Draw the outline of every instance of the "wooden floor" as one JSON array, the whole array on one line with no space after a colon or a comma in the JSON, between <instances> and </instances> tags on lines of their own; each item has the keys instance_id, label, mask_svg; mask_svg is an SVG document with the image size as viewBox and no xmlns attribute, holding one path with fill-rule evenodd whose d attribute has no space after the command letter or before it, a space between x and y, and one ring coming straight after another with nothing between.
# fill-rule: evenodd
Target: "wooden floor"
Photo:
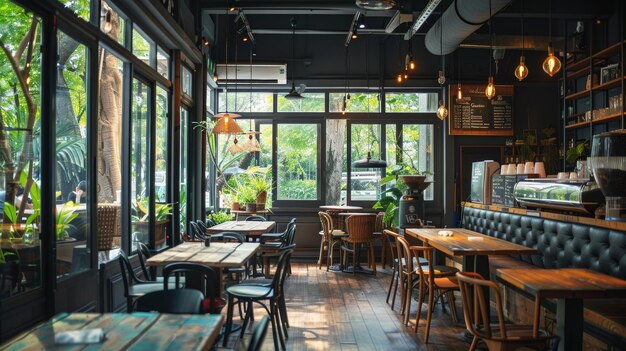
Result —
<instances>
[{"instance_id":1,"label":"wooden floor","mask_svg":"<svg viewBox=\"0 0 626 351\"><path fill-rule=\"evenodd\" d=\"M454 325L448 307L444 314L438 304L433 316L429 344L424 346L423 339L425 318L420 319L420 327L416 335L411 328L404 328L401 323L398 302L393 311L385 301L389 282L391 275L389 268L381 272L380 267L377 276L361 275L354 277L350 274L316 269L318 265L311 263L292 263L292 275L286 281L287 306L290 324L289 335L286 344L288 350L467 350L470 346L461 339L465 328L460 324ZM229 348L218 348L219 351L231 349L244 350L251 331L251 326L242 340L238 338L239 334L233 335L229 338ZM271 325L262 350L274 350ZM254 312L258 319L265 314L264 310L260 308ZM411 318L414 318L417 302L413 300ZM457 298L457 310L462 314L459 298ZM239 317L236 312L235 323L239 322ZM423 307L422 317L427 309Z\"/></svg>"}]
</instances>

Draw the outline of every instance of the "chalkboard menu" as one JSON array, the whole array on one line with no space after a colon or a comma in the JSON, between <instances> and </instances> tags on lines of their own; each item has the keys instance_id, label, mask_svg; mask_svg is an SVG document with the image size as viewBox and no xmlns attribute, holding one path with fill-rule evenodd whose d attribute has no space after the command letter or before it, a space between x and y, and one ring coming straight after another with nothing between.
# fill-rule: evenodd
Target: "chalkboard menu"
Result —
<instances>
[{"instance_id":1,"label":"chalkboard menu","mask_svg":"<svg viewBox=\"0 0 626 351\"><path fill-rule=\"evenodd\" d=\"M505 180L506 176L497 174L492 177L492 204L504 205L505 193Z\"/></svg>"},{"instance_id":2,"label":"chalkboard menu","mask_svg":"<svg viewBox=\"0 0 626 351\"><path fill-rule=\"evenodd\" d=\"M461 88L463 97L459 100L457 98L457 87L453 84L449 85L449 94L450 100L449 107L449 135L514 136L513 123L513 86L509 85L496 85L496 96L491 100L486 97L484 92L486 84L482 85L462 83Z\"/></svg>"}]
</instances>

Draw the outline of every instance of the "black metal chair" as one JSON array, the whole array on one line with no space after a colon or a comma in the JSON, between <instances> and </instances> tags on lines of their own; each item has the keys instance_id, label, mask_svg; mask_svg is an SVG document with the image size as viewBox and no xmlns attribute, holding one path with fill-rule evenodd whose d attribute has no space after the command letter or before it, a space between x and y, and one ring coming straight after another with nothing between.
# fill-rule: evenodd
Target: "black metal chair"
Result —
<instances>
[{"instance_id":1,"label":"black metal chair","mask_svg":"<svg viewBox=\"0 0 626 351\"><path fill-rule=\"evenodd\" d=\"M202 229L198 223L194 221L190 221L189 224L189 229L190 233L189 238L193 241L198 240L202 241L208 238L206 231Z\"/></svg>"},{"instance_id":2,"label":"black metal chair","mask_svg":"<svg viewBox=\"0 0 626 351\"><path fill-rule=\"evenodd\" d=\"M261 235L260 238L261 243L268 243L274 241L281 241L283 237L287 234L292 226L295 226L296 222L296 218L292 218L292 219L288 224L284 232L272 233L266 233Z\"/></svg>"},{"instance_id":3,"label":"black metal chair","mask_svg":"<svg viewBox=\"0 0 626 351\"><path fill-rule=\"evenodd\" d=\"M244 220L247 221L267 221L267 219L265 217L257 215L251 215L253 216L249 216Z\"/></svg>"},{"instance_id":4,"label":"black metal chair","mask_svg":"<svg viewBox=\"0 0 626 351\"><path fill-rule=\"evenodd\" d=\"M157 280L157 278L152 276L152 272L148 268L146 262L151 256L150 250L145 244L141 242L137 242L138 250L138 256L140 263L141 268L145 278L149 281L157 281L162 282L162 279Z\"/></svg>"},{"instance_id":5,"label":"black metal chair","mask_svg":"<svg viewBox=\"0 0 626 351\"><path fill-rule=\"evenodd\" d=\"M286 231L279 240L270 241L266 242L262 242L259 249L260 255L259 255L262 263L263 271L266 277L269 277L269 272L270 262L272 258L277 257L281 254L281 249L289 246L294 244L297 225L296 224L296 219L294 218L289 224ZM291 267L289 263L288 268L288 274L291 274Z\"/></svg>"},{"instance_id":6,"label":"black metal chair","mask_svg":"<svg viewBox=\"0 0 626 351\"><path fill-rule=\"evenodd\" d=\"M218 274L210 267L203 265L193 263L181 262L177 262L166 265L163 269L163 285L167 290L173 286L180 286L181 279L181 275L185 275L185 280L188 288L194 288L200 291L204 291L205 301L208 301L208 306L204 306L204 310L211 314L218 313L223 304L218 292L220 283L218 279ZM203 285L190 286L194 280L203 283ZM173 275L176 284L172 285L169 280ZM192 278L190 275L194 275Z\"/></svg>"},{"instance_id":7,"label":"black metal chair","mask_svg":"<svg viewBox=\"0 0 626 351\"><path fill-rule=\"evenodd\" d=\"M287 274L287 269L293 250L285 250L279 257L276 273L273 278L271 286L261 285L256 285L241 283L227 288L228 300L228 306L223 345L226 346L232 325L234 305L237 302L241 302L246 303L248 307L243 323L240 337L242 337L244 332L251 317L254 302L261 304L269 314L272 325L272 329L275 349L279 350L279 342L284 350L285 346L284 338L288 337L287 330L281 322L281 314L279 308L279 300ZM269 300L269 308L262 301Z\"/></svg>"},{"instance_id":8,"label":"black metal chair","mask_svg":"<svg viewBox=\"0 0 626 351\"><path fill-rule=\"evenodd\" d=\"M165 283L142 280L136 276L133 268L126 254L123 250L120 250L118 257L124 286L124 296L127 301L127 312L129 313L133 311L134 299L151 292L162 290ZM172 284L167 286L171 288L176 288L176 285Z\"/></svg>"},{"instance_id":9,"label":"black metal chair","mask_svg":"<svg viewBox=\"0 0 626 351\"><path fill-rule=\"evenodd\" d=\"M209 218L207 218L206 222L206 226L207 228L212 227L216 225L217 225L215 221L213 219ZM199 221L201 221L200 219Z\"/></svg>"},{"instance_id":10,"label":"black metal chair","mask_svg":"<svg viewBox=\"0 0 626 351\"><path fill-rule=\"evenodd\" d=\"M211 235L211 241L224 242L230 242L243 243L246 241L245 236L239 233L235 232L223 232ZM230 267L224 268L223 272L226 274L235 274L237 283L241 282L241 280L246 278L248 274L249 265L247 262L244 267Z\"/></svg>"},{"instance_id":11,"label":"black metal chair","mask_svg":"<svg viewBox=\"0 0 626 351\"><path fill-rule=\"evenodd\" d=\"M141 312L153 312L179 314L200 314L204 313L203 307L204 295L199 291L195 289L179 288L181 289L155 291L145 294L137 299L135 305L135 310Z\"/></svg>"},{"instance_id":12,"label":"black metal chair","mask_svg":"<svg viewBox=\"0 0 626 351\"><path fill-rule=\"evenodd\" d=\"M270 316L264 316L259 323L255 327L252 336L248 345L247 351L258 351L260 350L267 333L267 331L270 321Z\"/></svg>"}]
</instances>

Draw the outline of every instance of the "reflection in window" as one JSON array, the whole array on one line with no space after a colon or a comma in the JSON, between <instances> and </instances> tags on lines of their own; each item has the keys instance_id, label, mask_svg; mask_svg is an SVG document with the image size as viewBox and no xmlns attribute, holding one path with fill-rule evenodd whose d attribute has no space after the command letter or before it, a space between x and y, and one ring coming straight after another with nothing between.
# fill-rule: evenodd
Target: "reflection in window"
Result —
<instances>
[{"instance_id":1,"label":"reflection in window","mask_svg":"<svg viewBox=\"0 0 626 351\"><path fill-rule=\"evenodd\" d=\"M187 164L187 160L189 156L188 151L188 135L189 113L188 109L185 107L181 107L180 116L180 165L179 169L180 179L179 195L180 223L180 229L181 233L185 231L187 219L187 205L188 177L187 172L188 168Z\"/></svg>"},{"instance_id":2,"label":"reflection in window","mask_svg":"<svg viewBox=\"0 0 626 351\"><path fill-rule=\"evenodd\" d=\"M351 124L351 154L352 162L366 158L369 150L371 154L372 159L380 159L381 141L381 124ZM351 168L351 190L350 195L351 201L375 201L379 198L380 192L380 171L376 169Z\"/></svg>"},{"instance_id":3,"label":"reflection in window","mask_svg":"<svg viewBox=\"0 0 626 351\"><path fill-rule=\"evenodd\" d=\"M375 113L380 112L379 95L378 93L366 93L350 92L350 98L347 102L346 108L346 112L356 112L367 113L369 107L369 112ZM329 112L341 112L344 95L344 93L329 93Z\"/></svg>"},{"instance_id":4,"label":"reflection in window","mask_svg":"<svg viewBox=\"0 0 626 351\"><path fill-rule=\"evenodd\" d=\"M134 78L132 90L133 94L131 108L131 175L130 180L131 184L130 188L131 196L131 215L132 223L131 227L132 251L137 250L136 243L141 242L148 245L150 232L149 223L149 215L150 211L149 200L148 174L149 170L148 165L148 130L150 97L150 89L146 84ZM155 232L155 242L157 247L162 245L165 240L164 232Z\"/></svg>"},{"instance_id":5,"label":"reflection in window","mask_svg":"<svg viewBox=\"0 0 626 351\"><path fill-rule=\"evenodd\" d=\"M11 2L2 2L5 17L10 15L11 21L0 24L0 33L6 49L0 52L0 66L3 70L0 80L2 95L0 99L0 108L2 115L0 134L4 142L0 144L1 155L0 170L0 195L4 201L0 202L4 215L0 217L3 229L1 235L3 244L0 249L0 299L4 299L41 286L41 246L39 240L40 234L40 201L38 189L42 181L48 180L39 178L40 132L40 101L42 86L39 79L41 71L39 46L42 20ZM20 71L16 72L12 69L7 55L16 56ZM27 47L19 53L20 44L23 40ZM26 40L35 36L35 40ZM34 23L34 31L30 25ZM29 57L28 52L34 53ZM16 86L16 90L11 89Z\"/></svg>"},{"instance_id":6,"label":"reflection in window","mask_svg":"<svg viewBox=\"0 0 626 351\"><path fill-rule=\"evenodd\" d=\"M157 72L167 79L169 79L169 61L170 63L169 55L160 47L157 48L157 53L156 64Z\"/></svg>"},{"instance_id":7,"label":"reflection in window","mask_svg":"<svg viewBox=\"0 0 626 351\"><path fill-rule=\"evenodd\" d=\"M193 88L193 84L192 73L190 69L183 65L182 70L182 93L187 95L191 97L192 95Z\"/></svg>"},{"instance_id":8,"label":"reflection in window","mask_svg":"<svg viewBox=\"0 0 626 351\"><path fill-rule=\"evenodd\" d=\"M302 99L290 100L285 99L284 94L278 94L277 99L277 112L325 112L325 93L303 93L302 96L306 98Z\"/></svg>"},{"instance_id":9,"label":"reflection in window","mask_svg":"<svg viewBox=\"0 0 626 351\"><path fill-rule=\"evenodd\" d=\"M90 10L91 0L59 0L65 7L69 9L79 17L86 21L90 21Z\"/></svg>"},{"instance_id":10,"label":"reflection in window","mask_svg":"<svg viewBox=\"0 0 626 351\"><path fill-rule=\"evenodd\" d=\"M438 93L385 93L385 106L386 112L435 112L438 107Z\"/></svg>"},{"instance_id":11,"label":"reflection in window","mask_svg":"<svg viewBox=\"0 0 626 351\"><path fill-rule=\"evenodd\" d=\"M154 179L155 187L155 202L167 202L167 191L168 177L167 173L168 151L168 113L169 99L168 92L163 88L157 85L156 94L156 128L155 151L155 175Z\"/></svg>"},{"instance_id":12,"label":"reflection in window","mask_svg":"<svg viewBox=\"0 0 626 351\"><path fill-rule=\"evenodd\" d=\"M126 46L125 39L125 29L128 23L128 21L123 17L119 15L109 3L105 1L101 1L100 29L106 34L113 39L123 46Z\"/></svg>"},{"instance_id":13,"label":"reflection in window","mask_svg":"<svg viewBox=\"0 0 626 351\"><path fill-rule=\"evenodd\" d=\"M326 177L326 196L325 203L331 205L346 204L347 174L347 169L346 150L347 144L346 119L326 119L326 163L325 167Z\"/></svg>"},{"instance_id":14,"label":"reflection in window","mask_svg":"<svg viewBox=\"0 0 626 351\"><path fill-rule=\"evenodd\" d=\"M132 35L132 52L136 57L150 66L154 68L156 59L155 61L154 55L155 51L155 44L148 40L146 35L137 28L133 28Z\"/></svg>"},{"instance_id":15,"label":"reflection in window","mask_svg":"<svg viewBox=\"0 0 626 351\"><path fill-rule=\"evenodd\" d=\"M318 124L279 124L277 127L277 137L276 135L277 146L280 151L277 155L277 200L318 200L317 188L318 166L317 162L318 142Z\"/></svg>"},{"instance_id":16,"label":"reflection in window","mask_svg":"<svg viewBox=\"0 0 626 351\"><path fill-rule=\"evenodd\" d=\"M88 197L87 186L86 159L87 141L86 137L87 115L87 78L86 64L88 49L64 33L59 30L58 35L59 41L57 59L58 76L56 106L56 157L57 173L56 192L57 196L56 205L57 224L56 228L57 250L57 277L63 277L90 269L91 263L90 255L87 249L89 237L89 217L86 206L86 201Z\"/></svg>"},{"instance_id":17,"label":"reflection in window","mask_svg":"<svg viewBox=\"0 0 626 351\"><path fill-rule=\"evenodd\" d=\"M254 92L251 94L248 92L242 92L236 93L232 92L224 93L219 91L218 98L218 108L219 112L224 112L228 109L228 112L273 112L273 93L261 92ZM226 101L226 96L228 97L228 101Z\"/></svg>"}]
</instances>

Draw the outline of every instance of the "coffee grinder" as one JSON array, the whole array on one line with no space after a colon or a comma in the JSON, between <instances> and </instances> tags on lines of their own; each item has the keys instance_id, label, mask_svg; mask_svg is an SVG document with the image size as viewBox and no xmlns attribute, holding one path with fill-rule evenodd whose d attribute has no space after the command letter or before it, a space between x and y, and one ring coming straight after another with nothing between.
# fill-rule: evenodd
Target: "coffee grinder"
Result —
<instances>
[{"instance_id":1,"label":"coffee grinder","mask_svg":"<svg viewBox=\"0 0 626 351\"><path fill-rule=\"evenodd\" d=\"M425 220L424 199L424 190L428 188L432 182L427 182L425 176L401 176L402 180L406 186L406 190L399 202L399 219L398 223L400 228L417 228L422 227Z\"/></svg>"},{"instance_id":2,"label":"coffee grinder","mask_svg":"<svg viewBox=\"0 0 626 351\"><path fill-rule=\"evenodd\" d=\"M593 136L591 155L589 159L595 179L606 199L605 218L607 220L626 222L626 129L612 131Z\"/></svg>"}]
</instances>

